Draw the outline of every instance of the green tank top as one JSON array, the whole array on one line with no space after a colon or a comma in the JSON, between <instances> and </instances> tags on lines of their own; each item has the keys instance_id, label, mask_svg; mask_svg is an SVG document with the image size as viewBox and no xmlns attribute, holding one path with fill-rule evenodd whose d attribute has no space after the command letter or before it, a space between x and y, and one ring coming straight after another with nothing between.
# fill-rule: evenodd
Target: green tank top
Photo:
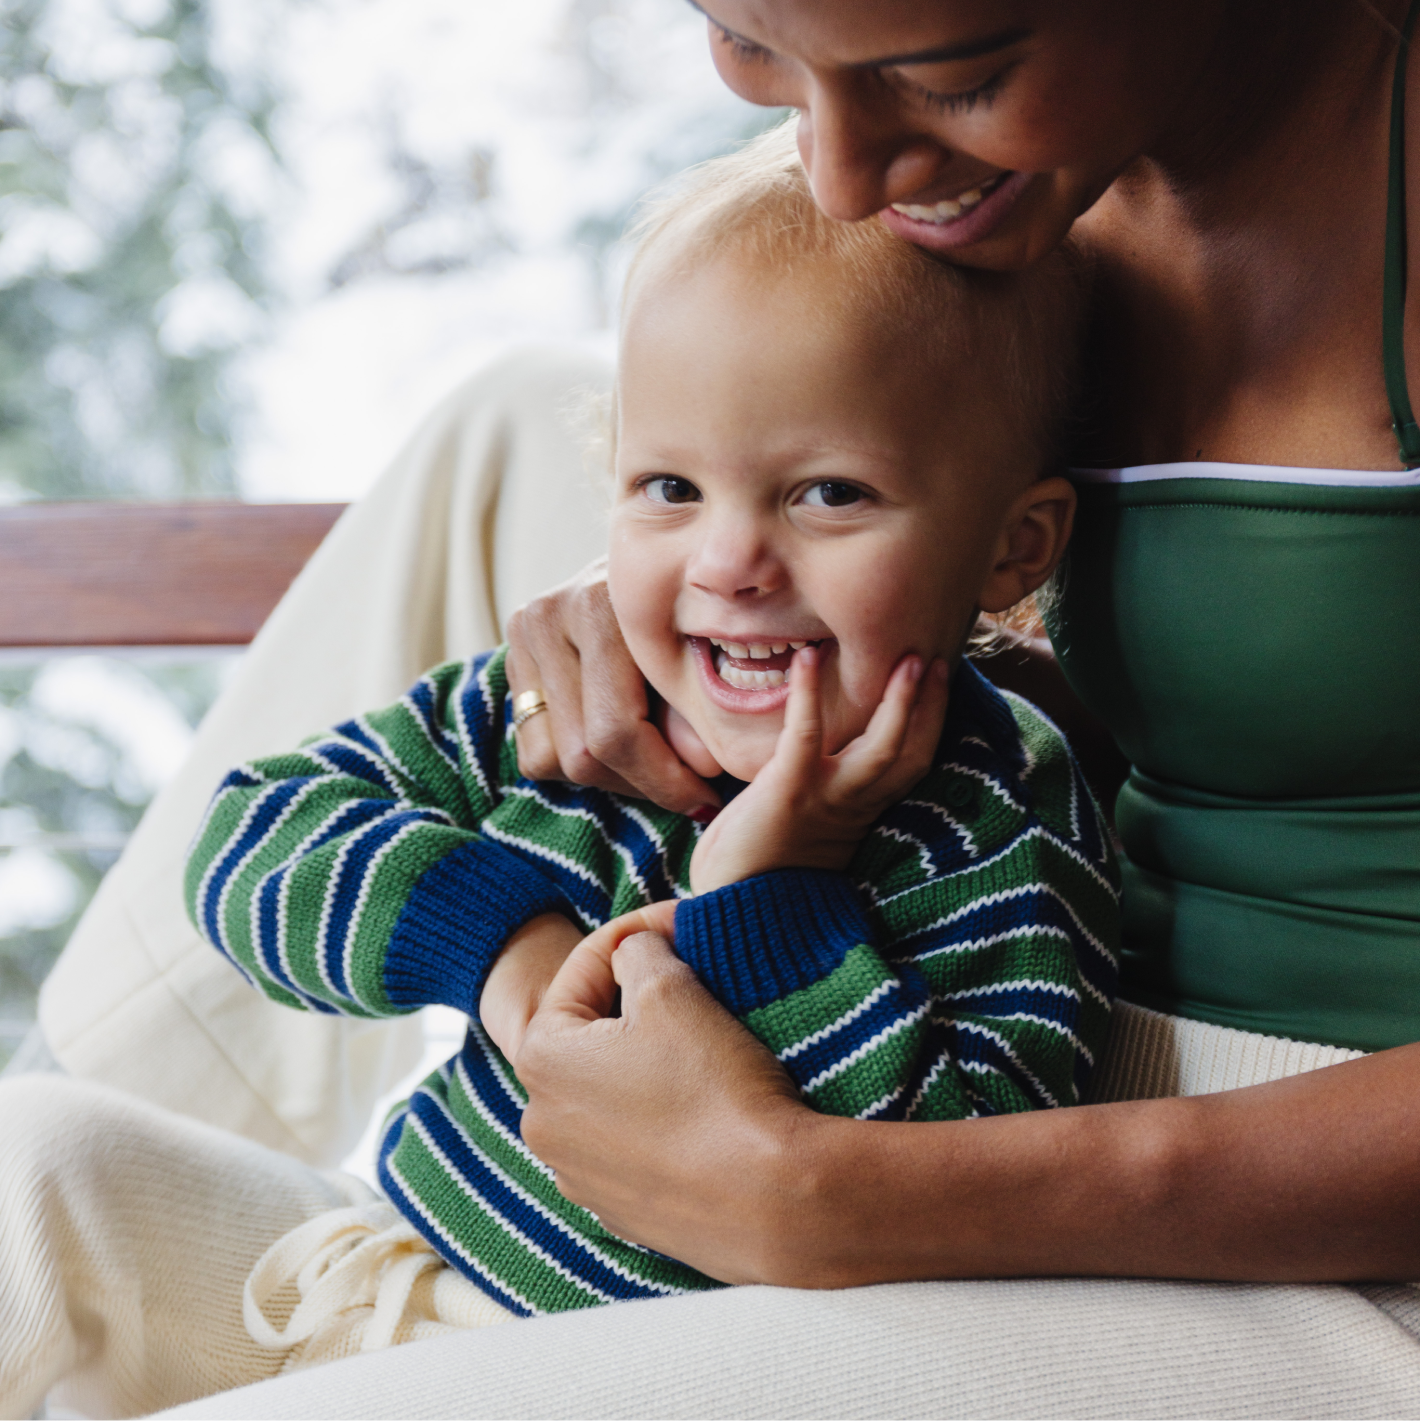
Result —
<instances>
[{"instance_id":1,"label":"green tank top","mask_svg":"<svg viewBox=\"0 0 1420 1421\"><path fill-rule=\"evenodd\" d=\"M1158 1010L1269 1034L1372 1050L1420 1039L1420 603L1420 435L1411 412L1404 367L1403 63L1417 7L1412 4L1397 65L1393 97L1384 333L1387 382L1404 471L1375 473L1196 463L1076 471L1080 505L1072 548L1048 622L1060 662L1077 692L1111 729L1133 767L1115 808L1125 871L1122 996Z\"/></svg>"}]
</instances>

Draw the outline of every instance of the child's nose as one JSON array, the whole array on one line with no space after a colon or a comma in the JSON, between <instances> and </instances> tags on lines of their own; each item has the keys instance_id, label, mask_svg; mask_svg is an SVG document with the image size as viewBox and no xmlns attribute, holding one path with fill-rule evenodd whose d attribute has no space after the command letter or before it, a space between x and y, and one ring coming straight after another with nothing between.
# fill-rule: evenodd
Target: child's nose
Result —
<instances>
[{"instance_id":1,"label":"child's nose","mask_svg":"<svg viewBox=\"0 0 1420 1421\"><path fill-rule=\"evenodd\" d=\"M687 567L687 581L693 586L716 597L731 600L747 600L781 590L788 583L784 566L772 543L751 520L719 520L707 527Z\"/></svg>"}]
</instances>

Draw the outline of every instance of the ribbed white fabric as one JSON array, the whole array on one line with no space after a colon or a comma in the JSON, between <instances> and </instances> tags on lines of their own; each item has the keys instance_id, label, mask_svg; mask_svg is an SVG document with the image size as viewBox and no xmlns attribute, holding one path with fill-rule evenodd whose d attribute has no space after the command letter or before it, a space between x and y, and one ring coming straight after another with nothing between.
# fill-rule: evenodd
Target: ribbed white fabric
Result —
<instances>
[{"instance_id":1,"label":"ribbed white fabric","mask_svg":"<svg viewBox=\"0 0 1420 1421\"><path fill-rule=\"evenodd\" d=\"M0 1417L29 1417L55 1383L65 1378L64 1404L88 1416L133 1415L278 1373L286 1355L261 1348L249 1335L242 1316L242 1282L272 1240L309 1218L371 1199L369 1188L350 1176L325 1174L229 1133L185 1119L104 1087L45 1074L0 1081ZM297 1299L289 1288L270 1305L288 1313Z\"/></svg>"},{"instance_id":2,"label":"ribbed white fabric","mask_svg":"<svg viewBox=\"0 0 1420 1421\"><path fill-rule=\"evenodd\" d=\"M1209 1094L1272 1081L1363 1056L1364 1052L1326 1045L1299 1042L1166 1015L1119 1001L1114 1010L1109 1053L1092 1081L1091 1101L1100 1102Z\"/></svg>"},{"instance_id":3,"label":"ribbed white fabric","mask_svg":"<svg viewBox=\"0 0 1420 1421\"><path fill-rule=\"evenodd\" d=\"M0 1417L29 1417L56 1383L64 1405L88 1416L132 1415L356 1353L512 1320L508 1313L441 1260L393 1208L353 1176L322 1172L241 1138L98 1086L49 1075L29 1075L0 1084Z\"/></svg>"},{"instance_id":4,"label":"ribbed white fabric","mask_svg":"<svg viewBox=\"0 0 1420 1421\"><path fill-rule=\"evenodd\" d=\"M395 1211L351 1177L320 1172L258 1145L97 1086L44 1075L0 1082L0 1416L27 1416L57 1381L62 1402L89 1416L128 1415L239 1387L172 1413L196 1416L1073 1416L1420 1416L1420 1297L1408 1288L1242 1287L1092 1280L910 1285L821 1294L747 1288L668 1303L631 1304L501 1328L508 1315L436 1257ZM1244 1085L1355 1056L1124 1009L1104 1076L1160 1094Z\"/></svg>"}]
</instances>

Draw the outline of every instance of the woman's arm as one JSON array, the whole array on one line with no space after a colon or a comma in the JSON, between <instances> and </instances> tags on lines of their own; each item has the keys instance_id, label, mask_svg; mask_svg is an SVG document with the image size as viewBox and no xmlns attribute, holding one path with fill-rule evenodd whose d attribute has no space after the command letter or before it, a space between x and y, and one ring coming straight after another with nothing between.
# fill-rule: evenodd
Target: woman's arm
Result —
<instances>
[{"instance_id":1,"label":"woman's arm","mask_svg":"<svg viewBox=\"0 0 1420 1421\"><path fill-rule=\"evenodd\" d=\"M557 1170L559 1187L622 1236L663 1251L725 1281L831 1288L915 1278L1093 1275L1292 1281L1420 1278L1420 1044L1278 1082L1210 1096L1074 1108L943 1124L864 1123L820 1115L803 1105L774 1059L718 1005L661 939L645 934L624 941L613 959L622 1015L606 1017L611 989L591 990L585 970L560 977L529 1028L515 1066L531 1097L522 1128L529 1146Z\"/></svg>"}]
</instances>

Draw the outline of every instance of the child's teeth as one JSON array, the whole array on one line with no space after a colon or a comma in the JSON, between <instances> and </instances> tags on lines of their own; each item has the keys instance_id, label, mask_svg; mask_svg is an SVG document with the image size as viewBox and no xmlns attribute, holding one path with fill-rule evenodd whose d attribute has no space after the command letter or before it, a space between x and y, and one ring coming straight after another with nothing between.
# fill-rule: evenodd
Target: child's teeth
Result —
<instances>
[{"instance_id":1,"label":"child's teeth","mask_svg":"<svg viewBox=\"0 0 1420 1421\"><path fill-rule=\"evenodd\" d=\"M738 659L748 659L749 653L746 645L737 643L730 642L723 644L729 656Z\"/></svg>"},{"instance_id":2,"label":"child's teeth","mask_svg":"<svg viewBox=\"0 0 1420 1421\"><path fill-rule=\"evenodd\" d=\"M788 643L789 648L795 651L802 649L808 644L802 640Z\"/></svg>"},{"instance_id":3,"label":"child's teeth","mask_svg":"<svg viewBox=\"0 0 1420 1421\"><path fill-rule=\"evenodd\" d=\"M717 668L719 676L728 684L738 689L751 690L767 690L784 684L787 678L784 672L776 669L762 670L753 670L737 667L724 663Z\"/></svg>"}]
</instances>

